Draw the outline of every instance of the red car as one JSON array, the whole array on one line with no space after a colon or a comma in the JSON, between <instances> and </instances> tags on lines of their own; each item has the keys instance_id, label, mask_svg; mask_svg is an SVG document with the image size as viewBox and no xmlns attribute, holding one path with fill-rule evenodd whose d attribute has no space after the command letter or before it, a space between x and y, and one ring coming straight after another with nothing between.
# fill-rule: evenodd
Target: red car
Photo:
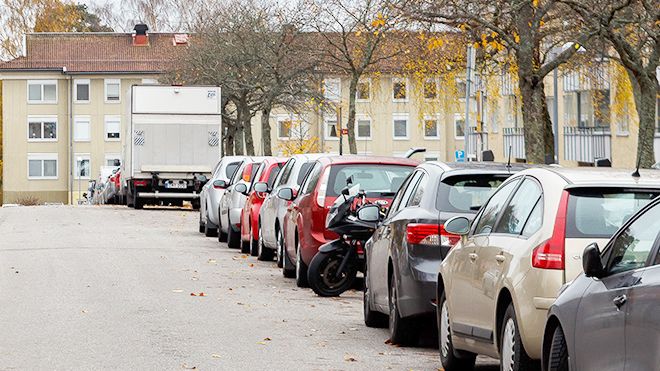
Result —
<instances>
[{"instance_id":1,"label":"red car","mask_svg":"<svg viewBox=\"0 0 660 371\"><path fill-rule=\"evenodd\" d=\"M249 253L253 256L258 256L258 227L259 213L262 205L276 178L287 159L276 157L266 157L260 165L247 192L248 196L241 214L241 229L242 253Z\"/></svg>"},{"instance_id":2,"label":"red car","mask_svg":"<svg viewBox=\"0 0 660 371\"><path fill-rule=\"evenodd\" d=\"M301 287L307 286L307 266L323 244L339 237L332 232L326 230L325 226L327 212L346 186L359 184L359 189L366 191L368 200L372 202L378 200L391 201L398 189L419 162L408 158L344 156L329 156L318 159L313 166L299 190L298 195L291 187L278 190L278 197L292 201L284 218L284 242L285 247L283 273L285 277L296 278L297 285Z\"/></svg>"}]
</instances>

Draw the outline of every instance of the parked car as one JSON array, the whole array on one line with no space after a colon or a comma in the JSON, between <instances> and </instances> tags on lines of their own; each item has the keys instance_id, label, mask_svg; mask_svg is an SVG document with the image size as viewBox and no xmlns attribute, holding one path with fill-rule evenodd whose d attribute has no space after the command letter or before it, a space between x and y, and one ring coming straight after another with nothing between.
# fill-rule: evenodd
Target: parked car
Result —
<instances>
[{"instance_id":1,"label":"parked car","mask_svg":"<svg viewBox=\"0 0 660 371\"><path fill-rule=\"evenodd\" d=\"M205 184L200 193L199 233L204 233L208 237L213 237L218 236L218 229L219 219L218 208L220 200L228 187L233 176L245 159L245 156L225 156L219 160L213 169L211 179Z\"/></svg>"},{"instance_id":2,"label":"parked car","mask_svg":"<svg viewBox=\"0 0 660 371\"><path fill-rule=\"evenodd\" d=\"M584 251L583 260L584 273L566 286L550 309L543 338L543 368L548 371L591 370L618 370L657 371L660 367L660 250L660 197L644 208L623 226L600 251L597 243L589 245Z\"/></svg>"},{"instance_id":3,"label":"parked car","mask_svg":"<svg viewBox=\"0 0 660 371\"><path fill-rule=\"evenodd\" d=\"M294 192L298 191L307 173L314 163L315 160L328 154L301 154L293 156L286 162L268 193L261 207L259 214L259 225L258 260L272 260L275 255L277 264L280 269L282 266L282 259L283 233L282 228L285 213L290 202L277 197L277 192L282 188L291 188Z\"/></svg>"},{"instance_id":4,"label":"parked car","mask_svg":"<svg viewBox=\"0 0 660 371\"><path fill-rule=\"evenodd\" d=\"M246 193L250 186L255 174L264 158L265 157L246 157L244 161L235 173L230 183L222 197L218 206L219 224L218 228L219 234L219 242L226 240L229 248L237 249L241 247L241 231L240 227L242 210L247 198Z\"/></svg>"},{"instance_id":5,"label":"parked car","mask_svg":"<svg viewBox=\"0 0 660 371\"><path fill-rule=\"evenodd\" d=\"M641 178L633 177L630 171L620 171L604 168L582 169L548 168L527 169L508 179L479 211L473 222L460 215L445 222L445 231L462 236L460 242L452 249L440 265L437 297L440 354L443 366L447 371L471 369L477 353L499 358L502 370L527 370L542 357L542 339L547 313L562 285L578 276L582 271L582 251L591 241L603 244L636 212L660 194L660 174L654 171L643 171Z\"/></svg>"},{"instance_id":6,"label":"parked car","mask_svg":"<svg viewBox=\"0 0 660 371\"><path fill-rule=\"evenodd\" d=\"M241 219L241 229L242 253L249 253L253 256L258 256L259 224L259 215L261 207L268 192L272 187L286 159L278 157L267 157L261 163L256 173L250 186L246 192L247 199L243 208Z\"/></svg>"},{"instance_id":7,"label":"parked car","mask_svg":"<svg viewBox=\"0 0 660 371\"><path fill-rule=\"evenodd\" d=\"M368 200L372 202L377 200L390 201L405 179L419 162L410 159L386 157L333 156L318 158L307 175L305 180L299 191L295 193L292 188L281 188L278 192L278 196L287 201L293 201L288 207L284 220L285 251L283 265L283 274L287 277L295 277L297 285L301 287L307 287L307 267L321 245L337 238L336 234L325 229L326 216L329 208L341 192L348 184L355 185L359 184L360 189L366 191Z\"/></svg>"},{"instance_id":8,"label":"parked car","mask_svg":"<svg viewBox=\"0 0 660 371\"><path fill-rule=\"evenodd\" d=\"M443 223L454 215L472 218L502 182L514 173L521 170L521 166L511 167L504 164L467 162L456 163L427 162L420 165L404 183L393 200L387 215L365 247L367 259L364 290L364 319L367 326L381 327L387 325L389 316L390 339L396 344L407 344L417 339L415 321L435 320L435 307L437 271L439 264L460 237L446 233Z\"/></svg>"}]
</instances>

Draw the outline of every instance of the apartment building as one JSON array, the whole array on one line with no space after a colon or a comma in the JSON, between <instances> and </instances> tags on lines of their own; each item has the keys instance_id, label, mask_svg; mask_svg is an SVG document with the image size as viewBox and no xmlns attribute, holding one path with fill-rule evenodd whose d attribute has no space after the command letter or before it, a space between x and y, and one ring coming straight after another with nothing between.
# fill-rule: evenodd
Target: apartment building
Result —
<instances>
[{"instance_id":1,"label":"apartment building","mask_svg":"<svg viewBox=\"0 0 660 371\"><path fill-rule=\"evenodd\" d=\"M159 76L187 43L186 35L159 33L146 34L146 27L136 26L136 33L34 33L26 35L26 50L22 57L0 64L0 79L2 83L3 114L3 203L13 203L30 197L40 202L75 203L87 191L89 180L98 178L101 167L114 165L122 161L123 144L130 106L130 89L132 85L156 83Z\"/></svg>"}]
</instances>

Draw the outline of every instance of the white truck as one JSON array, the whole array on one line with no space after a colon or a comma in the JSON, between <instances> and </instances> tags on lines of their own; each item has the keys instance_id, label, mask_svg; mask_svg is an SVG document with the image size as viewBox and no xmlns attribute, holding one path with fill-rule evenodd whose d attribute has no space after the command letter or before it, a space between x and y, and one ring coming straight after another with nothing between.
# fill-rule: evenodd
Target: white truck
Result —
<instances>
[{"instance_id":1,"label":"white truck","mask_svg":"<svg viewBox=\"0 0 660 371\"><path fill-rule=\"evenodd\" d=\"M164 205L181 206L184 201L190 201L195 209L199 208L199 192L210 177L212 168L221 156L221 92L219 87L189 86L136 85L131 88L130 122L127 126L124 159L122 166L123 192L127 205L139 209L146 205Z\"/></svg>"}]
</instances>

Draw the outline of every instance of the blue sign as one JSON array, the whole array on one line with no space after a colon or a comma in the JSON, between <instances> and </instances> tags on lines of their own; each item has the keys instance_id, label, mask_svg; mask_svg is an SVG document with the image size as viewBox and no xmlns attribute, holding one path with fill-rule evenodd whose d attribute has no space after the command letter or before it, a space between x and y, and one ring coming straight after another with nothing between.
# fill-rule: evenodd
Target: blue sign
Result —
<instances>
[{"instance_id":1,"label":"blue sign","mask_svg":"<svg viewBox=\"0 0 660 371\"><path fill-rule=\"evenodd\" d=\"M456 150L455 153L455 158L456 162L465 162L465 152L462 150Z\"/></svg>"}]
</instances>

